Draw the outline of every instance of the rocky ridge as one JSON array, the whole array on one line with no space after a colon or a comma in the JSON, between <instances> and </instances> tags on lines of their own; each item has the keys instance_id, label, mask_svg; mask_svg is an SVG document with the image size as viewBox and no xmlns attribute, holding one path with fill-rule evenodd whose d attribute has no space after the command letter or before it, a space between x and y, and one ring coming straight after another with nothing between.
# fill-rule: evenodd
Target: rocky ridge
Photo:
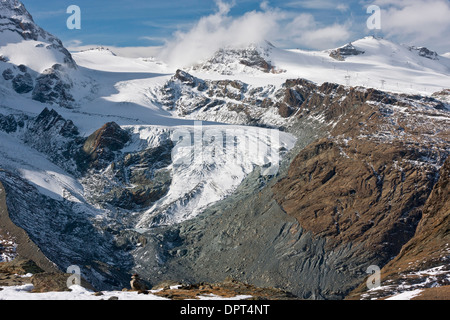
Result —
<instances>
[{"instance_id":1,"label":"rocky ridge","mask_svg":"<svg viewBox=\"0 0 450 320\"><path fill-rule=\"evenodd\" d=\"M218 50L211 58L204 62L191 67L193 71L203 71L217 73L224 75L231 75L235 72L239 72L252 73L256 72L269 73L281 73L283 71L276 68L270 60L270 53L274 46L269 42L267 41L260 45L252 44L245 48L235 48L231 47Z\"/></svg>"},{"instance_id":2,"label":"rocky ridge","mask_svg":"<svg viewBox=\"0 0 450 320\"><path fill-rule=\"evenodd\" d=\"M201 120L223 122L238 124L274 127L284 129L291 127L296 118L307 116L323 117L322 121L329 122L335 120L340 113L355 99L360 103L373 99L384 103L422 105L429 103L436 109L442 110L446 108L446 103L435 98L384 93L378 90L359 87L347 88L345 86L331 83L325 83L318 85L305 79L294 79L286 80L279 88L272 85L261 87L255 87L238 80L221 80L217 81L200 79L182 70L178 70L174 76L155 94L155 99L163 105L163 107L179 116Z\"/></svg>"},{"instance_id":3,"label":"rocky ridge","mask_svg":"<svg viewBox=\"0 0 450 320\"><path fill-rule=\"evenodd\" d=\"M352 43L349 43L349 44L331 51L329 55L331 57L336 60L341 61L345 61L345 58L349 56L353 56L360 55L364 54L365 52L361 50L359 50L352 45Z\"/></svg>"}]
</instances>

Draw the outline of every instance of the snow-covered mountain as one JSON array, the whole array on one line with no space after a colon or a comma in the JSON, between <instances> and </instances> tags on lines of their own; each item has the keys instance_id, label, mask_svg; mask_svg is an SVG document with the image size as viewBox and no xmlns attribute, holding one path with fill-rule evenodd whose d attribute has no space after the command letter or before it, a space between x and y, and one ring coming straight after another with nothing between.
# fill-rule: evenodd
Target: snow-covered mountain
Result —
<instances>
[{"instance_id":1,"label":"snow-covered mountain","mask_svg":"<svg viewBox=\"0 0 450 320\"><path fill-rule=\"evenodd\" d=\"M70 108L75 106L81 95L85 95L90 90L86 87L89 79L84 78L80 73L76 63L58 38L52 35L35 24L32 17L25 8L21 2L14 0L2 0L0 4L0 84L2 88L1 96L10 95L15 93L42 103L52 104Z\"/></svg>"},{"instance_id":2,"label":"snow-covered mountain","mask_svg":"<svg viewBox=\"0 0 450 320\"><path fill-rule=\"evenodd\" d=\"M288 79L301 77L320 84L327 82L339 83L344 85L376 88L394 92L411 93L417 93L429 95L448 86L449 80L450 62L447 57L438 55L427 48L402 45L377 37L366 37L339 48L322 51L287 50L278 48L268 43L256 46L252 45L247 49L227 49L221 50L211 59L186 71L200 78L213 79L220 79L215 74L226 74L228 79L238 79L253 85L272 84L279 84ZM337 52L342 52L342 56L338 57Z\"/></svg>"},{"instance_id":3,"label":"snow-covered mountain","mask_svg":"<svg viewBox=\"0 0 450 320\"><path fill-rule=\"evenodd\" d=\"M450 58L426 48L400 45L381 38L369 37L326 51L285 50L266 42L242 48L224 47L205 61L184 69L150 58L134 59L120 56L103 47L70 54L58 39L36 25L24 6L17 0L0 0L0 179L11 219L28 233L46 257L62 269L73 263L86 267L84 276L96 286L111 288L123 285L132 270L141 272L152 282L166 277L215 280L219 276L235 276L264 285L283 286L305 297L342 297L364 278L365 259L385 264L412 237L425 202L439 177L439 171L450 151L448 138L449 110ZM0 241L14 247L10 236L4 242ZM342 272L343 264L352 272Z\"/></svg>"},{"instance_id":4,"label":"snow-covered mountain","mask_svg":"<svg viewBox=\"0 0 450 320\"><path fill-rule=\"evenodd\" d=\"M70 54L64 47L61 41L35 24L32 17L21 3L15 0L2 0L0 10L1 26L0 31L2 35L0 39L1 53L4 60L18 66L25 65L34 72L41 73L56 64L64 65L72 69L76 69L76 64L73 60Z\"/></svg>"}]
</instances>

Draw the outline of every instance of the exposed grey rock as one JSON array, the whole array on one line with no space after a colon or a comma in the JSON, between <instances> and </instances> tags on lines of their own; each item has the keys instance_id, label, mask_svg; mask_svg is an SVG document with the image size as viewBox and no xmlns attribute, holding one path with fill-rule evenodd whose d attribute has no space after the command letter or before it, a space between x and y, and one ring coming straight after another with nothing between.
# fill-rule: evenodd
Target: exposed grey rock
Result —
<instances>
[{"instance_id":1,"label":"exposed grey rock","mask_svg":"<svg viewBox=\"0 0 450 320\"><path fill-rule=\"evenodd\" d=\"M167 280L196 283L204 281L209 282L221 281L229 277L259 286L282 288L302 297L311 299L342 298L346 291L358 284L364 273L363 269L367 260L367 256L349 260L356 248L345 246L338 251L326 252L326 240L304 231L295 219L286 215L276 202L272 200L271 185L278 179L268 180L255 171L247 178L233 195L208 209L198 217L175 226L155 228L141 235L146 241L132 252L136 263L134 270L145 279L154 284ZM302 132L299 144L293 152L293 155L314 139L321 127L309 127L307 123L302 123L298 125ZM289 162L288 156L282 166L281 177ZM131 233L121 236L132 237Z\"/></svg>"},{"instance_id":2,"label":"exposed grey rock","mask_svg":"<svg viewBox=\"0 0 450 320\"><path fill-rule=\"evenodd\" d=\"M335 50L331 51L330 56L331 57L339 61L344 61L346 57L354 55L360 55L365 53L364 51L356 49L351 43L348 44Z\"/></svg>"},{"instance_id":3,"label":"exposed grey rock","mask_svg":"<svg viewBox=\"0 0 450 320\"><path fill-rule=\"evenodd\" d=\"M232 70L235 65L241 65L266 73L272 73L279 72L269 59L270 55L269 54L274 46L271 43L267 42L263 45L251 45L246 48L224 48L217 51L212 58L194 67L194 70L205 70L218 72L225 75L232 74Z\"/></svg>"},{"instance_id":4,"label":"exposed grey rock","mask_svg":"<svg viewBox=\"0 0 450 320\"><path fill-rule=\"evenodd\" d=\"M5 116L1 114L0 115L0 130L5 132L8 133L16 132L18 124L17 123L14 116L11 115Z\"/></svg>"},{"instance_id":5,"label":"exposed grey rock","mask_svg":"<svg viewBox=\"0 0 450 320\"><path fill-rule=\"evenodd\" d=\"M20 94L24 94L32 91L34 87L33 84L33 80L30 74L28 73L23 73L25 74L20 74L16 75L12 81L13 88L16 92Z\"/></svg>"},{"instance_id":6,"label":"exposed grey rock","mask_svg":"<svg viewBox=\"0 0 450 320\"><path fill-rule=\"evenodd\" d=\"M61 70L61 65L56 64L51 68L46 70L40 75L36 79L36 85L34 88L32 95L32 99L44 103L53 104L57 104L64 107L70 108L75 100L74 99L70 92L71 87L72 89L72 84L68 82L63 77Z\"/></svg>"},{"instance_id":7,"label":"exposed grey rock","mask_svg":"<svg viewBox=\"0 0 450 320\"><path fill-rule=\"evenodd\" d=\"M73 203L65 200L59 201L44 196L33 186L15 174L5 171L0 171L0 181L3 185L6 193L6 201L10 217L14 224L25 230L29 237L40 249L45 256L58 266L64 273L69 265L78 265L81 269L83 277L96 288L103 289L122 288L130 281L127 272L132 264L132 257L126 252L122 251L117 248L112 234L101 231L100 227L96 226L96 221Z\"/></svg>"},{"instance_id":8,"label":"exposed grey rock","mask_svg":"<svg viewBox=\"0 0 450 320\"><path fill-rule=\"evenodd\" d=\"M165 140L160 146L126 154L119 153L114 156L114 160L112 165L105 169L101 169L89 170L84 179L84 183L88 192L88 199L93 202L105 207L113 206L117 208L122 208L128 210L143 210L164 196L168 191L172 180L171 173L168 167L171 163L171 153L173 146L172 140ZM104 161L105 165L110 162Z\"/></svg>"},{"instance_id":9,"label":"exposed grey rock","mask_svg":"<svg viewBox=\"0 0 450 320\"><path fill-rule=\"evenodd\" d=\"M427 49L429 48L423 47L419 47L411 46L413 47L409 47L409 50L414 52L415 50L419 56L430 59L431 60L439 60L437 52Z\"/></svg>"},{"instance_id":10,"label":"exposed grey rock","mask_svg":"<svg viewBox=\"0 0 450 320\"><path fill-rule=\"evenodd\" d=\"M26 66L22 64L17 67L21 72L26 73L28 70L27 66Z\"/></svg>"},{"instance_id":11,"label":"exposed grey rock","mask_svg":"<svg viewBox=\"0 0 450 320\"><path fill-rule=\"evenodd\" d=\"M8 68L4 70L2 74L3 78L8 81L13 79L14 78L14 74L12 70L9 68Z\"/></svg>"},{"instance_id":12,"label":"exposed grey rock","mask_svg":"<svg viewBox=\"0 0 450 320\"><path fill-rule=\"evenodd\" d=\"M4 71L2 75L5 80L12 80L12 87L17 93L22 94L28 93L32 91L32 98L37 101L49 104L55 104L69 108L73 107L74 99L70 92L73 86L73 84L69 78L67 70L73 70L78 68L70 53L63 45L61 41L35 24L32 17L20 1L2 1L0 9L0 33L7 33L12 35L17 34L25 41L37 41L42 42L35 47L41 48L45 46L49 50L54 51L54 56L61 64L57 64L41 73L31 70L25 65L15 66L9 62L8 57L2 57L2 61L12 66ZM19 74L14 75L18 69Z\"/></svg>"},{"instance_id":13,"label":"exposed grey rock","mask_svg":"<svg viewBox=\"0 0 450 320\"><path fill-rule=\"evenodd\" d=\"M275 101L269 97L276 91L275 87L270 85L266 87L253 87L241 81L235 80L203 80L193 76L185 71L179 70L165 85L160 91L162 104L166 109L175 111L179 116L190 117L195 116L196 119L240 124L247 124L265 126L271 126L264 119L264 115L273 111L271 108L275 108ZM283 121L280 116L280 127Z\"/></svg>"},{"instance_id":14,"label":"exposed grey rock","mask_svg":"<svg viewBox=\"0 0 450 320\"><path fill-rule=\"evenodd\" d=\"M16 116L19 127L21 123L23 128L18 133L20 139L26 144L47 156L51 161L72 174L78 175L79 173L76 160L85 139L80 137L78 129L71 120L66 120L55 111L46 108L35 118Z\"/></svg>"}]
</instances>

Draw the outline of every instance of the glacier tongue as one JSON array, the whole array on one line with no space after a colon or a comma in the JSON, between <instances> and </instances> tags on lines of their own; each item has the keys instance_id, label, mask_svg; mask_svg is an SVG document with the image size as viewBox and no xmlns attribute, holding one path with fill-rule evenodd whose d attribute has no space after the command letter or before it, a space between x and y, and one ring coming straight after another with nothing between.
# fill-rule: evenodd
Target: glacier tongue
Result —
<instances>
[{"instance_id":1,"label":"glacier tongue","mask_svg":"<svg viewBox=\"0 0 450 320\"><path fill-rule=\"evenodd\" d=\"M142 215L137 227L144 229L157 225L178 223L196 216L210 205L225 198L233 192L247 176L257 167L261 167L262 175L276 175L280 159L280 151L286 151L292 149L296 140L292 135L272 129L268 129L238 126L202 126L202 122L196 122L195 127L179 127L171 129L171 138L176 144L172 152L172 183L168 194L155 203L149 210ZM142 130L140 134L145 134Z\"/></svg>"}]
</instances>

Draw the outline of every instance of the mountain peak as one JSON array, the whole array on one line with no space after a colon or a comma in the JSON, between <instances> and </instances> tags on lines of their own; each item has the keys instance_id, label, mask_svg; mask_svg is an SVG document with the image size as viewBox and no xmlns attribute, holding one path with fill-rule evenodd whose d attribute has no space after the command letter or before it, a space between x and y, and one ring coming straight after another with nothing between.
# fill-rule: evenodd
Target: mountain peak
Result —
<instances>
[{"instance_id":1,"label":"mountain peak","mask_svg":"<svg viewBox=\"0 0 450 320\"><path fill-rule=\"evenodd\" d=\"M69 52L58 38L49 33L37 25L23 4L17 0L0 0L0 35L0 72L5 81L4 86L18 94L27 96L40 102L68 107L75 101L69 91L73 86L73 82L68 75L70 71L77 70L77 65Z\"/></svg>"},{"instance_id":2,"label":"mountain peak","mask_svg":"<svg viewBox=\"0 0 450 320\"><path fill-rule=\"evenodd\" d=\"M360 50L356 49L352 43L348 43L348 44L344 46L331 51L330 56L331 57L339 61L344 61L346 56L353 56L360 55L365 53L365 51Z\"/></svg>"},{"instance_id":3,"label":"mountain peak","mask_svg":"<svg viewBox=\"0 0 450 320\"><path fill-rule=\"evenodd\" d=\"M34 71L39 73L57 64L65 65L73 69L77 67L69 52L64 47L61 40L44 30L35 23L31 15L20 1L16 0L0 0L0 18L2 22L0 25L0 32L2 35L0 39L0 54L5 61L17 66L24 64ZM37 58L29 65L30 60L29 55L33 55Z\"/></svg>"},{"instance_id":4,"label":"mountain peak","mask_svg":"<svg viewBox=\"0 0 450 320\"><path fill-rule=\"evenodd\" d=\"M32 17L25 7L20 1L16 0L0 0L0 18L7 18L16 20L20 20L21 22L32 23L34 22Z\"/></svg>"},{"instance_id":5,"label":"mountain peak","mask_svg":"<svg viewBox=\"0 0 450 320\"><path fill-rule=\"evenodd\" d=\"M206 61L193 67L194 70L212 71L220 73L224 75L230 75L236 72L252 73L256 72L271 73L278 73L271 60L271 51L276 48L273 44L266 40L259 43L250 43L245 46L227 46L217 50L213 56Z\"/></svg>"}]
</instances>

